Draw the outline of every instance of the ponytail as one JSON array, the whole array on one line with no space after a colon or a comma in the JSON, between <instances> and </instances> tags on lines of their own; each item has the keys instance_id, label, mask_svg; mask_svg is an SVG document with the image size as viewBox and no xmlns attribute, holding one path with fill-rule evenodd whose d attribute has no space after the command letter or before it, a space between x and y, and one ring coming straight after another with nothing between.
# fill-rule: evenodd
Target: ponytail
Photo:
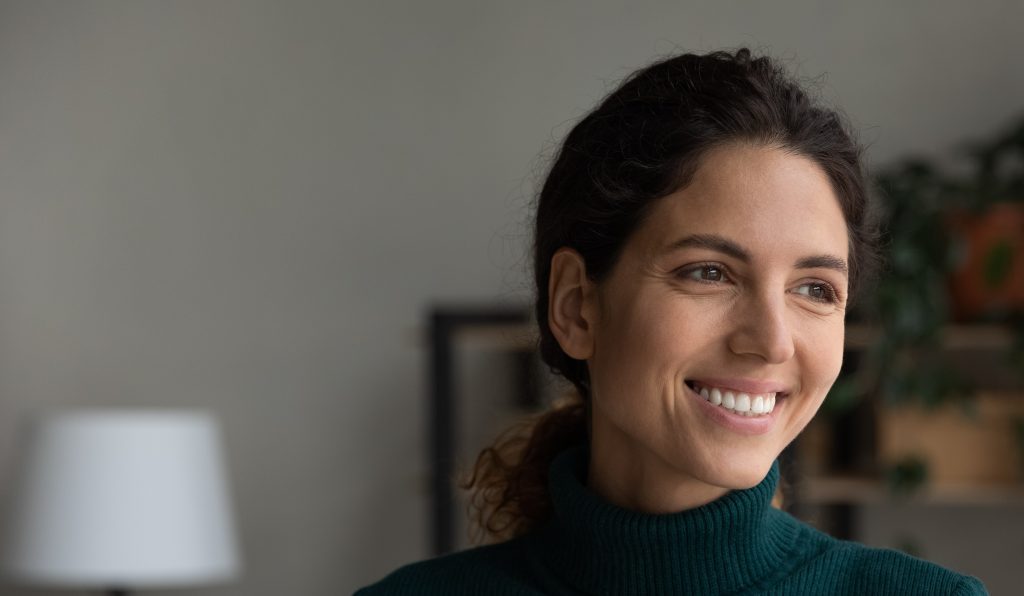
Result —
<instances>
[{"instance_id":1,"label":"ponytail","mask_svg":"<svg viewBox=\"0 0 1024 596\"><path fill-rule=\"evenodd\" d=\"M578 392L572 391L545 411L528 417L509 428L498 437L493 445L481 451L469 477L460 483L460 488L473 491L468 508L471 521L470 541L477 544L508 540L524 534L549 517L551 505L547 489L547 473L549 464L558 453L571 446L587 441L587 407Z\"/></svg>"}]
</instances>

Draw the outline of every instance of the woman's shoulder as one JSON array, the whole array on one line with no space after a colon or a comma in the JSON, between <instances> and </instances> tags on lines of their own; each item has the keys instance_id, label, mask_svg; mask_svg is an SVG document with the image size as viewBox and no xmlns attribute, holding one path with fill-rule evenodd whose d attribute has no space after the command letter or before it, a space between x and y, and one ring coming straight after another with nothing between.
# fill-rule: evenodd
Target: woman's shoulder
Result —
<instances>
[{"instance_id":1,"label":"woman's shoulder","mask_svg":"<svg viewBox=\"0 0 1024 596\"><path fill-rule=\"evenodd\" d=\"M987 590L978 578L960 573L937 564L894 549L871 547L860 543L832 538L809 526L805 526L811 543L815 545L816 554L807 559L801 569L794 570L796 575L816 576L817 581L833 584L832 593L922 595L945 594L956 596L988 595Z\"/></svg>"},{"instance_id":2,"label":"woman's shoulder","mask_svg":"<svg viewBox=\"0 0 1024 596\"><path fill-rule=\"evenodd\" d=\"M379 581L356 591L354 596L418 596L443 595L449 596L486 594L497 596L534 596L542 593L532 583L526 572L531 564L528 558L528 550L522 537L506 542L472 548L405 565L395 570Z\"/></svg>"}]
</instances>

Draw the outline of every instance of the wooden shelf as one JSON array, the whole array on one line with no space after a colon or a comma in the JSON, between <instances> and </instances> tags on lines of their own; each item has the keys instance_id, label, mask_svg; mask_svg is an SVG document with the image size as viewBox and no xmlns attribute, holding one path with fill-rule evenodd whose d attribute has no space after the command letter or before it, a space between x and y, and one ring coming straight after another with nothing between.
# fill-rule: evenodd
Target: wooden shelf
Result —
<instances>
[{"instance_id":1,"label":"wooden shelf","mask_svg":"<svg viewBox=\"0 0 1024 596\"><path fill-rule=\"evenodd\" d=\"M883 482L872 478L834 476L836 477L809 477L802 480L794 487L799 493L799 502L811 505L854 505L907 503L917 505L1009 506L1024 506L1024 484L960 485L927 485L912 494L904 496L893 494Z\"/></svg>"},{"instance_id":2,"label":"wooden shelf","mask_svg":"<svg viewBox=\"0 0 1024 596\"><path fill-rule=\"evenodd\" d=\"M1013 334L1009 329L1003 326L992 324L977 325L951 325L944 328L942 336L942 345L945 349L954 350L1005 350L1011 347L1014 339ZM848 325L846 329L846 348L862 349L870 347L873 343L877 342L882 332L878 328L861 325Z\"/></svg>"},{"instance_id":3,"label":"wooden shelf","mask_svg":"<svg viewBox=\"0 0 1024 596\"><path fill-rule=\"evenodd\" d=\"M538 334L535 326L527 324L504 325L493 324L461 329L456 332L457 340L469 342L476 348L486 347L496 349L505 349L519 351L529 351L537 348Z\"/></svg>"}]
</instances>

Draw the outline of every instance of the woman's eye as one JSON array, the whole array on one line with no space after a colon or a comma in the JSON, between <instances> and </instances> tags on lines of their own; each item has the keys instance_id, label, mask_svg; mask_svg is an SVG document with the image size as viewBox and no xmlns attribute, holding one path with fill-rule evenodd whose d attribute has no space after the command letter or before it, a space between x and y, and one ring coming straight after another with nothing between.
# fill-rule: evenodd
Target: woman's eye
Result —
<instances>
[{"instance_id":1,"label":"woman's eye","mask_svg":"<svg viewBox=\"0 0 1024 596\"><path fill-rule=\"evenodd\" d=\"M806 296L813 300L824 303L833 303L838 302L838 297L834 289L829 284L821 282L813 282L800 285L795 292Z\"/></svg>"},{"instance_id":2,"label":"woman's eye","mask_svg":"<svg viewBox=\"0 0 1024 596\"><path fill-rule=\"evenodd\" d=\"M710 264L703 265L687 269L682 272L683 277L697 281L708 282L718 282L725 279L725 273L723 268L717 265Z\"/></svg>"}]
</instances>

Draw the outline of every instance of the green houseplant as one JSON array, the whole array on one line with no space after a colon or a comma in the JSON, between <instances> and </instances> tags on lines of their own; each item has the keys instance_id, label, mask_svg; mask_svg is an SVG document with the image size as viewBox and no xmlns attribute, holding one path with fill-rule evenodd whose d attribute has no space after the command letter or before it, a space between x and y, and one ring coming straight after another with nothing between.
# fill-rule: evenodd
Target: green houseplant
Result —
<instances>
[{"instance_id":1,"label":"green houseplant","mask_svg":"<svg viewBox=\"0 0 1024 596\"><path fill-rule=\"evenodd\" d=\"M883 224L884 267L875 287L851 314L851 319L873 325L882 330L856 374L844 377L835 390L834 412L850 407L861 397L875 395L892 404L912 399L929 407L970 395L974 388L950 366L949 354L941 348L943 331L956 321L950 282L962 261L966 247L950 222L956 214L979 214L999 204L1024 205L1024 117L992 140L963 147L964 171L955 174L926 159L908 159L880 171L875 178ZM989 288L1008 283L1016 262L1024 260L1024 254L1013 253L1005 244L996 244L983 258L982 282ZM1024 313L1012 306L983 313L975 320L996 323L1014 329L1017 342L1005 355L1024 365Z\"/></svg>"},{"instance_id":2,"label":"green houseplant","mask_svg":"<svg viewBox=\"0 0 1024 596\"><path fill-rule=\"evenodd\" d=\"M985 296L1018 279L1012 278L1024 263L1022 246L1000 241L988 246L967 276L963 274L965 254L971 250L957 222L1008 204L1017 209L1024 207L1024 117L988 141L967 144L959 151L960 163L951 165L921 158L907 159L879 171L874 180L882 220L884 265L877 282L849 314L849 320L878 330L877 337L859 355L855 369L842 374L822 408L826 419L849 425L851 414L870 406L884 415L885 409L907 406L930 410L953 405L975 416L975 382L958 372L954 354L943 347L943 337L952 324L986 322L1013 330L1016 342L999 356L1013 362L1009 370L1024 370L1024 319L1019 302L999 303L996 308L976 309L966 319L951 280L977 285ZM883 462L883 475L911 481L897 483L904 494L930 477L927 469L914 468L921 473L902 475L901 461ZM1020 455L1024 462L1024 443L1019 443Z\"/></svg>"}]
</instances>

